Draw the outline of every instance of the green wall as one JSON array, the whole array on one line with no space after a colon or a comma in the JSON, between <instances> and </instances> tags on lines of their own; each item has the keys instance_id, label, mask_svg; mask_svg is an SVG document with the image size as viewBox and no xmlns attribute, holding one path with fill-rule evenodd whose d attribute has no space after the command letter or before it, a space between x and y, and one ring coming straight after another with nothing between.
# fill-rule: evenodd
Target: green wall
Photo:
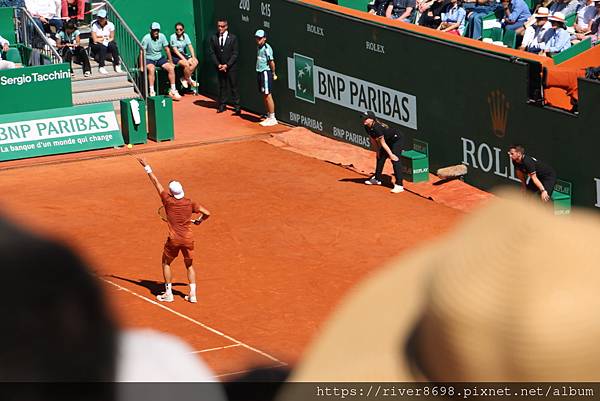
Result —
<instances>
[{"instance_id":1,"label":"green wall","mask_svg":"<svg viewBox=\"0 0 600 401\"><path fill-rule=\"evenodd\" d=\"M540 66L526 60L517 60L447 43L434 38L353 18L290 0L248 1L242 9L240 0L217 0L214 13L228 16L231 31L240 37L240 89L243 107L261 113L264 107L256 87L254 30L264 27L274 51L279 79L275 84L274 93L278 119L297 125L304 125L321 134L360 146L368 144L358 116L358 110L374 109L382 119L400 128L408 139L416 138L429 142L431 169L463 162L469 166L468 182L485 190L500 185L517 185L506 152L511 143L523 143L529 154L549 163L557 170L559 178L573 183L573 200L576 205L600 208L600 166L596 153L600 146L600 137L590 128L600 126L600 84L582 80L580 87L580 114L576 116L528 104L529 76ZM206 80L204 90L210 94L217 92L213 82ZM301 66L313 75L298 74ZM389 108L380 103L392 103Z\"/></svg>"},{"instance_id":2,"label":"green wall","mask_svg":"<svg viewBox=\"0 0 600 401\"><path fill-rule=\"evenodd\" d=\"M141 39L149 30L150 24L155 21L161 23L161 32L167 36L167 40L174 31L174 27L175 23L180 22L184 23L186 32L190 37L193 43L196 37L196 23L193 0L152 1L144 0L112 0L111 2L138 38Z\"/></svg>"}]
</instances>

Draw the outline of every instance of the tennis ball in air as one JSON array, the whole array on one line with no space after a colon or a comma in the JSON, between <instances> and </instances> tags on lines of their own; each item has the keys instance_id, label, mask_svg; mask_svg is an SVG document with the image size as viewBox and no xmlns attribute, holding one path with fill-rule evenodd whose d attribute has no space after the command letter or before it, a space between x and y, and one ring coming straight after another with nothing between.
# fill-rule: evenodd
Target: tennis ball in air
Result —
<instances>
[{"instance_id":1,"label":"tennis ball in air","mask_svg":"<svg viewBox=\"0 0 600 401\"><path fill-rule=\"evenodd\" d=\"M127 147L128 148L130 149L134 146L132 144L128 144Z\"/></svg>"}]
</instances>

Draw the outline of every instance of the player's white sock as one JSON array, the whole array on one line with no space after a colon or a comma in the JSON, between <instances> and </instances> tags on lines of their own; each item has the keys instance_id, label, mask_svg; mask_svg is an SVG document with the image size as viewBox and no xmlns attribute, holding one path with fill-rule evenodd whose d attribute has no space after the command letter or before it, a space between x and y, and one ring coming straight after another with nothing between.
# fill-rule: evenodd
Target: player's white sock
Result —
<instances>
[{"instance_id":1,"label":"player's white sock","mask_svg":"<svg viewBox=\"0 0 600 401\"><path fill-rule=\"evenodd\" d=\"M174 91L176 91L176 85L174 84L171 85L171 90Z\"/></svg>"},{"instance_id":2,"label":"player's white sock","mask_svg":"<svg viewBox=\"0 0 600 401\"><path fill-rule=\"evenodd\" d=\"M172 284L170 283L165 283L165 291L167 294L171 294L172 292Z\"/></svg>"},{"instance_id":3,"label":"player's white sock","mask_svg":"<svg viewBox=\"0 0 600 401\"><path fill-rule=\"evenodd\" d=\"M268 117L271 118L273 118L274 120L275 116L275 113L268 113Z\"/></svg>"},{"instance_id":4,"label":"player's white sock","mask_svg":"<svg viewBox=\"0 0 600 401\"><path fill-rule=\"evenodd\" d=\"M191 284L190 285L190 295L195 295L196 293L196 285L197 284L193 283Z\"/></svg>"}]
</instances>

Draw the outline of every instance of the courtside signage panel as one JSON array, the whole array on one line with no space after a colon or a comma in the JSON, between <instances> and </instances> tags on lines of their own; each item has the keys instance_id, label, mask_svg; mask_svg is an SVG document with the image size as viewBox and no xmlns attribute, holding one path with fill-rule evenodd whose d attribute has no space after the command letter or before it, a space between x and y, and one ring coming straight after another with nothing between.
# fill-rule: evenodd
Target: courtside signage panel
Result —
<instances>
[{"instance_id":1,"label":"courtside signage panel","mask_svg":"<svg viewBox=\"0 0 600 401\"><path fill-rule=\"evenodd\" d=\"M58 64L19 68L0 71L0 97L3 101L0 110L0 114L7 114L49 109L68 107L72 106L71 78L68 64Z\"/></svg>"},{"instance_id":2,"label":"courtside signage panel","mask_svg":"<svg viewBox=\"0 0 600 401\"><path fill-rule=\"evenodd\" d=\"M377 117L417 130L417 106L416 97L396 90L317 66L312 58L299 54L294 54L293 58L287 58L288 74L288 86L294 93L296 98L315 104L317 98L353 110L363 112L367 110L373 111Z\"/></svg>"},{"instance_id":3,"label":"courtside signage panel","mask_svg":"<svg viewBox=\"0 0 600 401\"><path fill-rule=\"evenodd\" d=\"M35 112L23 113L0 116L0 161L28 158L47 155L68 153L119 146L124 144L112 104L99 104L58 109L47 110L43 112Z\"/></svg>"}]
</instances>

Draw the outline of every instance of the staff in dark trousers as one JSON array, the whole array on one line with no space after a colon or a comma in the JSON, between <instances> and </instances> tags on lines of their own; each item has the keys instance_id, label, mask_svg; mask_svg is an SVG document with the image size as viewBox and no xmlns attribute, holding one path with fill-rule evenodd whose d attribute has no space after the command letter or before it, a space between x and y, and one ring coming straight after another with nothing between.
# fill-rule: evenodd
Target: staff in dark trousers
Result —
<instances>
[{"instance_id":1,"label":"staff in dark trousers","mask_svg":"<svg viewBox=\"0 0 600 401\"><path fill-rule=\"evenodd\" d=\"M375 115L372 111L368 111L363 114L363 124L366 131L370 138L373 149L376 151L376 164L375 175L364 183L368 185L381 185L382 181L382 174L385 163L388 157L392 162L396 181L394 186L391 191L393 193L399 193L404 191L402 177L400 156L402 151L403 137L399 130L392 128L377 120Z\"/></svg>"},{"instance_id":2,"label":"staff in dark trousers","mask_svg":"<svg viewBox=\"0 0 600 401\"><path fill-rule=\"evenodd\" d=\"M238 115L241 114L240 102L237 78L237 61L239 52L237 37L233 34L228 32L228 23L226 19L219 19L217 23L217 33L210 38L209 55L212 61L216 65L219 84L218 106L217 113L225 112L227 100L230 100L234 107L234 113ZM229 91L232 96L228 99Z\"/></svg>"},{"instance_id":3,"label":"staff in dark trousers","mask_svg":"<svg viewBox=\"0 0 600 401\"><path fill-rule=\"evenodd\" d=\"M523 191L527 190L540 195L542 201L546 202L550 200L557 178L555 170L548 165L532 157L525 154L525 148L521 145L511 145L508 153L515 168L517 176L521 182ZM527 177L529 177L529 181L527 184Z\"/></svg>"}]
</instances>

